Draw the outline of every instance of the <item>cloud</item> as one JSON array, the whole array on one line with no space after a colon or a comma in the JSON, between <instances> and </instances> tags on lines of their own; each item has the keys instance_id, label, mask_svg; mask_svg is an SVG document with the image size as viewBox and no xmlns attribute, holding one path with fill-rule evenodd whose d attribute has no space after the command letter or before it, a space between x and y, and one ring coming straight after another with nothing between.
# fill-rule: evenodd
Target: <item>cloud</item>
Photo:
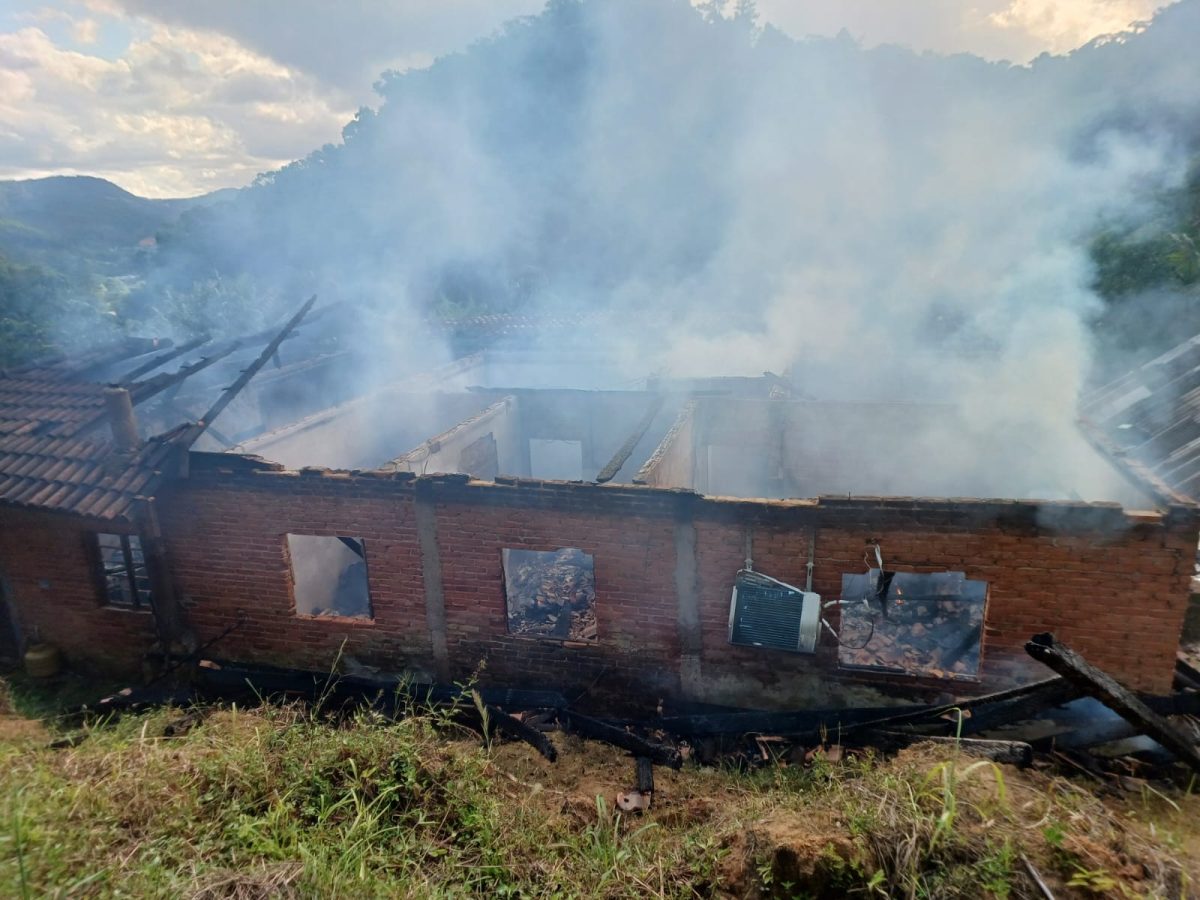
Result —
<instances>
[{"instance_id":1,"label":"cloud","mask_svg":"<svg viewBox=\"0 0 1200 900\"><path fill-rule=\"evenodd\" d=\"M990 15L988 20L1000 28L1025 34L1045 50L1052 53L1068 52L1097 37L1127 30L1136 23L1150 19L1156 10L1170 4L1160 0L1039 0L1011 0L1004 9Z\"/></svg>"},{"instance_id":2,"label":"cloud","mask_svg":"<svg viewBox=\"0 0 1200 900\"><path fill-rule=\"evenodd\" d=\"M510 18L540 12L545 0L407 0L402 4L381 0L371 0L350 4L310 0L282 0L248 3L243 0L205 0L202 4L185 0L106 0L128 14L154 21L228 35L246 47L314 77L361 102L368 98L370 87L383 69L427 64L432 58L456 51L489 34Z\"/></svg>"},{"instance_id":3,"label":"cloud","mask_svg":"<svg viewBox=\"0 0 1200 900\"><path fill-rule=\"evenodd\" d=\"M78 43L86 45L95 44L98 38L99 32L99 23L94 19L86 18L73 21L72 25L74 38Z\"/></svg>"},{"instance_id":4,"label":"cloud","mask_svg":"<svg viewBox=\"0 0 1200 900\"><path fill-rule=\"evenodd\" d=\"M0 177L28 177L55 172L97 174L153 196L188 194L239 184L337 139L357 106L376 103L370 87L384 69L416 69L494 32L508 19L539 12L545 0L369 0L349 5L313 0L204 0L59 0L50 4L19 0L7 17L13 30L0 33ZM1150 15L1164 0L923 0L917 4L887 0L757 0L761 20L796 36L849 32L867 44L896 43L943 52L974 52L989 58L1025 60L1044 51L1061 52Z\"/></svg>"},{"instance_id":5,"label":"cloud","mask_svg":"<svg viewBox=\"0 0 1200 900\"><path fill-rule=\"evenodd\" d=\"M893 0L844 0L838 3L796 2L792 0L758 0L760 18L794 36L817 35L832 36L844 29L870 46L889 43L944 53L970 52L988 59L1025 62L1044 52L1066 53L1101 35L1124 30L1135 23L1149 18L1156 11L1174 0L940 0L900 3Z\"/></svg>"},{"instance_id":6,"label":"cloud","mask_svg":"<svg viewBox=\"0 0 1200 900\"><path fill-rule=\"evenodd\" d=\"M284 164L303 150L335 139L353 109L334 105L316 80L246 48L224 35L156 25L134 41L114 60L58 46L42 28L28 27L0 36L0 177L24 177L46 173L88 173L111 177L129 189L152 196L193 194L245 182L258 172Z\"/></svg>"}]
</instances>

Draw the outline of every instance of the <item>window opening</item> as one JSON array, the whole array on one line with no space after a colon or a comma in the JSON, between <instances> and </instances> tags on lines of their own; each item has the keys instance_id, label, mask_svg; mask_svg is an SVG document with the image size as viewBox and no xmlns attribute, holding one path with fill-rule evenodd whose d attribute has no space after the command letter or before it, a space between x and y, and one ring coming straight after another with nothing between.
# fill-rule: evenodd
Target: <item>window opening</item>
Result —
<instances>
[{"instance_id":1,"label":"window opening","mask_svg":"<svg viewBox=\"0 0 1200 900\"><path fill-rule=\"evenodd\" d=\"M542 439L529 439L531 477L552 480L577 481L582 480L583 474L582 445L579 441Z\"/></svg>"},{"instance_id":2,"label":"window opening","mask_svg":"<svg viewBox=\"0 0 1200 900\"><path fill-rule=\"evenodd\" d=\"M844 574L840 601L839 662L842 666L870 668L938 678L972 678L978 675L988 582L968 580L963 572L911 573L872 568L864 573Z\"/></svg>"},{"instance_id":3,"label":"window opening","mask_svg":"<svg viewBox=\"0 0 1200 900\"><path fill-rule=\"evenodd\" d=\"M597 638L594 568L593 557L576 548L563 548L553 551L502 549L508 624L510 634L561 640L595 642Z\"/></svg>"},{"instance_id":4,"label":"window opening","mask_svg":"<svg viewBox=\"0 0 1200 900\"><path fill-rule=\"evenodd\" d=\"M105 601L105 605L130 609L150 608L151 594L151 584L139 536L133 535L98 533L96 537Z\"/></svg>"},{"instance_id":5,"label":"window opening","mask_svg":"<svg viewBox=\"0 0 1200 900\"><path fill-rule=\"evenodd\" d=\"M288 534L287 540L292 569L296 615L319 617L372 618L364 543L361 538L341 536L323 536Z\"/></svg>"}]
</instances>

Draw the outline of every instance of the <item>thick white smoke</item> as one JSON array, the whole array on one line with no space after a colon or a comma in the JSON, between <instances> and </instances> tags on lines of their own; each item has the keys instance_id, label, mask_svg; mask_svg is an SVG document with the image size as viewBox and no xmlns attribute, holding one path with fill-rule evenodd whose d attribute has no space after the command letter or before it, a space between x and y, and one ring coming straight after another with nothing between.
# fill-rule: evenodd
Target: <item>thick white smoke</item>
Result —
<instances>
[{"instance_id":1,"label":"thick white smoke","mask_svg":"<svg viewBox=\"0 0 1200 900\"><path fill-rule=\"evenodd\" d=\"M251 191L209 232L209 253L233 257L260 276L350 299L363 308L380 348L373 375L383 378L401 361L429 357L426 340L403 323L435 312L611 310L613 326L587 335L594 348L622 360L629 380L654 369L681 376L789 372L801 392L818 400L940 400L960 409L941 445L972 493L971 462L987 444L1013 448L1008 465L1021 466L1020 453L1055 457L1055 470L1076 473L1085 497L1109 497L1108 470L1098 467L1072 429L1077 400L1091 363L1088 319L1097 309L1087 245L1099 225L1133 215L1137 205L1180 178L1200 101L1200 0L1169 6L1148 29L1024 67L882 47L865 51L848 38L795 41L775 30L696 11L686 0L551 0L542 16L515 22L496 38L382 84L383 104L348 127L344 145L323 150Z\"/></svg>"}]
</instances>

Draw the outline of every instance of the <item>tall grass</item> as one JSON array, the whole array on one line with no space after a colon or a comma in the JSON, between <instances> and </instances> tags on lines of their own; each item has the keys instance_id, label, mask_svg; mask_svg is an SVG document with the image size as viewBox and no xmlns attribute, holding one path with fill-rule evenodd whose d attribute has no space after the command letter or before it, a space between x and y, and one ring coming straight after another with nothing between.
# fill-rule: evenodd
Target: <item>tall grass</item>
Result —
<instances>
[{"instance_id":1,"label":"tall grass","mask_svg":"<svg viewBox=\"0 0 1200 900\"><path fill-rule=\"evenodd\" d=\"M49 750L46 736L0 732L0 897L684 897L713 896L723 889L762 896L795 894L924 897L1016 895L1023 877L1012 862L1025 852L1063 886L1074 876L1077 884L1131 883L1115 859L1145 858L1158 874L1136 888L1166 884L1179 867L1170 849L1137 842L1094 798L1069 786L927 750L884 763L866 757L741 773L709 769L660 774L655 807L648 816L625 816L613 807L610 790L589 786L633 776L633 763L617 750L559 736L560 761L551 767L524 744L494 743L452 724L453 713L412 704L398 723L364 710L334 720L301 705L220 708L185 715L168 709L83 725L88 738L76 746ZM803 884L781 877L779 860L806 853L822 877ZM783 816L799 836L797 844L763 839L760 823ZM1197 812L1199 800L1181 794L1170 801L1184 814Z\"/></svg>"}]
</instances>

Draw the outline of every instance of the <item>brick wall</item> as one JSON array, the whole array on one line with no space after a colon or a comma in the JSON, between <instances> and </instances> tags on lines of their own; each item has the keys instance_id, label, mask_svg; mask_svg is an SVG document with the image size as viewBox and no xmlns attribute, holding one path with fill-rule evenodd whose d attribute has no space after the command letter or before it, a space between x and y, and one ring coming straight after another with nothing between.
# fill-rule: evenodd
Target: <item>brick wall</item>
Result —
<instances>
[{"instance_id":1,"label":"brick wall","mask_svg":"<svg viewBox=\"0 0 1200 900\"><path fill-rule=\"evenodd\" d=\"M432 665L425 611L420 551L413 522L413 491L401 481L267 471L256 473L253 467L228 468L196 461L189 481L180 483L160 498L160 517L178 593L197 638L203 644L244 617L245 622L210 650L212 655L230 659L328 671L341 652L359 661L428 670ZM373 621L295 616L292 577L286 546L287 533L363 538L370 584ZM221 460L220 456L193 455L193 460Z\"/></svg>"},{"instance_id":2,"label":"brick wall","mask_svg":"<svg viewBox=\"0 0 1200 900\"><path fill-rule=\"evenodd\" d=\"M445 595L447 635L455 676L464 677L485 659L488 676L512 683L590 687L611 695L637 691L646 698L678 691L679 641L674 582L675 559L673 505L647 493L598 488L584 493L559 485L524 482L518 487L510 483L485 492L471 486L434 492ZM594 645L564 645L507 633L501 549L551 550L576 547L593 556L599 641Z\"/></svg>"},{"instance_id":3,"label":"brick wall","mask_svg":"<svg viewBox=\"0 0 1200 900\"><path fill-rule=\"evenodd\" d=\"M1034 632L1053 631L1092 661L1137 689L1165 692L1170 689L1175 653L1184 617L1196 544L1196 523L1190 511L1166 517L1128 516L1112 505L1064 504L1040 507L1015 503L823 498L814 505L781 505L764 515L749 504L700 504L697 509L698 588L701 602L704 679L707 699L727 702L757 686L776 703L812 690L816 672L825 683L833 671L840 683L837 695L850 702L897 678L838 669L835 641L823 631L814 657L728 645L725 639L732 574L743 563L747 527L751 533L755 569L803 587L810 539L815 528L814 589L827 599L840 596L842 574L866 570L864 555L870 541L879 540L887 569L919 572L957 570L990 584L979 689L1048 676L1049 672L1026 657L1022 646ZM912 679L913 689L944 689L945 683Z\"/></svg>"},{"instance_id":4,"label":"brick wall","mask_svg":"<svg viewBox=\"0 0 1200 900\"><path fill-rule=\"evenodd\" d=\"M199 641L210 640L245 614L245 623L210 651L216 657L316 669L329 669L340 652L383 670L409 669L464 678L485 659L487 682L654 698L685 689L699 700L749 705L871 703L894 693L897 685L932 696L950 685L838 668L835 642L824 630L814 657L727 644L729 592L750 540L756 570L803 586L811 539L815 542L814 588L828 599L839 595L843 573L863 571L867 542L879 539L887 568L903 571L959 570L990 585L981 676L975 691L1046 675L1023 654L1022 645L1033 633L1049 629L1134 688L1164 692L1170 686L1175 651L1187 603L1197 536L1195 511L1176 506L1165 514L1127 514L1114 505L845 498L769 503L702 498L685 491L623 486L571 485L499 478L495 485L453 476L418 479L405 474L289 472L237 456L192 454L191 477L159 496L159 513L177 588ZM109 658L125 658L151 639L147 618L99 609L83 554L82 531L31 519L3 532L0 561L12 582L21 616L74 655L94 650ZM541 550L575 546L594 556L599 643L573 646L508 635L500 552L504 548ZM351 535L365 540L374 620L312 619L295 616L285 534ZM52 590L39 588L37 578L50 577Z\"/></svg>"},{"instance_id":5,"label":"brick wall","mask_svg":"<svg viewBox=\"0 0 1200 900\"><path fill-rule=\"evenodd\" d=\"M94 530L120 531L112 525L90 525L79 518L7 508L0 510L0 571L7 584L18 631L26 643L43 640L58 645L68 663L86 668L95 667L122 673L139 671L144 652L154 639L153 616L147 611L135 611L104 606L90 543Z\"/></svg>"}]
</instances>

